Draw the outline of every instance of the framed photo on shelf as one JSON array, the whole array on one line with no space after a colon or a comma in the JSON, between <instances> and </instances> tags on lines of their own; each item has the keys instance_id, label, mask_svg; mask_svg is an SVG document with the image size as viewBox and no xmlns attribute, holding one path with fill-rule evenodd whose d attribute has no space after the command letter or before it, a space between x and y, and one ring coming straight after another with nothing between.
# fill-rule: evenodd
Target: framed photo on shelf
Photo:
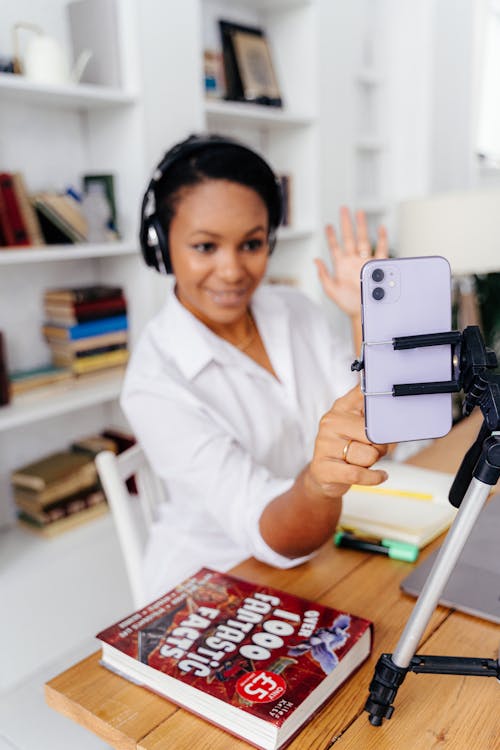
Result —
<instances>
[{"instance_id":1,"label":"framed photo on shelf","mask_svg":"<svg viewBox=\"0 0 500 750\"><path fill-rule=\"evenodd\" d=\"M221 33L225 76L226 80L226 99L237 101L243 101L270 106L281 107L283 102L274 70L270 48L264 32L261 28L248 27L220 19L219 24Z\"/></svg>"},{"instance_id":2,"label":"framed photo on shelf","mask_svg":"<svg viewBox=\"0 0 500 750\"><path fill-rule=\"evenodd\" d=\"M114 175L110 174L84 174L82 180L83 188L86 193L90 185L97 183L101 185L105 197L109 205L110 213L110 219L108 227L110 231L110 239L119 239L119 234L117 226L117 211L115 194Z\"/></svg>"}]
</instances>

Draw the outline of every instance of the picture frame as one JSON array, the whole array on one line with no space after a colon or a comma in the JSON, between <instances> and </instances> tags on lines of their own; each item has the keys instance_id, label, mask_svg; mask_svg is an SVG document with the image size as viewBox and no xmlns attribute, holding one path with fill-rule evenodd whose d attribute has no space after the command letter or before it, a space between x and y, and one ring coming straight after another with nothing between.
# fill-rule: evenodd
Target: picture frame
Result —
<instances>
[{"instance_id":1,"label":"picture frame","mask_svg":"<svg viewBox=\"0 0 500 750\"><path fill-rule=\"evenodd\" d=\"M274 69L271 52L265 32L261 28L246 26L220 19L219 24L221 33L224 67L226 82L226 99L236 101L242 101L269 106L282 107L283 105L281 93Z\"/></svg>"},{"instance_id":2,"label":"picture frame","mask_svg":"<svg viewBox=\"0 0 500 750\"><path fill-rule=\"evenodd\" d=\"M82 186L85 193L91 183L99 183L103 186L103 191L110 207L110 220L108 228L110 233L110 237L114 239L119 239L120 237L117 224L118 222L116 201L115 192L115 184L114 175L110 174L84 174L82 178Z\"/></svg>"}]
</instances>

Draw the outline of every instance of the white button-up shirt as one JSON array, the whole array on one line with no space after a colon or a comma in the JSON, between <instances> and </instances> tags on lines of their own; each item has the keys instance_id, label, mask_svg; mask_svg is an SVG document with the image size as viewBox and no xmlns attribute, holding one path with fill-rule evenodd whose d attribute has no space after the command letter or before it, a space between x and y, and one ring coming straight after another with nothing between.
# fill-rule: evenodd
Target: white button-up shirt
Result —
<instances>
[{"instance_id":1,"label":"white button-up shirt","mask_svg":"<svg viewBox=\"0 0 500 750\"><path fill-rule=\"evenodd\" d=\"M309 558L289 559L278 554L267 545L259 531L259 518L268 503L290 488L312 455L320 417L358 380L350 371L352 355L347 345L334 336L321 309L301 293L285 287L261 286L253 296L251 310L277 378L229 343L216 335L181 305L172 290L162 311L147 325L128 365L121 404L154 470L166 482L168 498L149 537L144 560L145 585L151 597L157 596L204 565L224 571L251 555L277 567L291 567Z\"/></svg>"}]
</instances>

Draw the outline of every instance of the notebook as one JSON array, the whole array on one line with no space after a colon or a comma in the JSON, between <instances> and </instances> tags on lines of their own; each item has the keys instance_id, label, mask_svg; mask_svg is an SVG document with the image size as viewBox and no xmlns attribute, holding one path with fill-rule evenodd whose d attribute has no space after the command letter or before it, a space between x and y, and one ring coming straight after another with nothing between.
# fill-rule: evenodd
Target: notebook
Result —
<instances>
[{"instance_id":1,"label":"notebook","mask_svg":"<svg viewBox=\"0 0 500 750\"><path fill-rule=\"evenodd\" d=\"M447 583L440 600L441 604L452 607L460 611L500 624L500 548L499 544L500 524L500 495L495 495L482 510L467 540L461 555ZM427 578L438 551L436 551L414 569L401 583L402 590L414 596L418 596Z\"/></svg>"},{"instance_id":2,"label":"notebook","mask_svg":"<svg viewBox=\"0 0 500 750\"><path fill-rule=\"evenodd\" d=\"M456 509L448 502L448 493L454 477L453 475L399 463L388 459L381 459L375 466L387 471L389 478L380 486L354 486L344 495L342 511L339 521L340 528L353 531L359 535L404 542L422 548L444 531L450 526L456 514Z\"/></svg>"}]
</instances>

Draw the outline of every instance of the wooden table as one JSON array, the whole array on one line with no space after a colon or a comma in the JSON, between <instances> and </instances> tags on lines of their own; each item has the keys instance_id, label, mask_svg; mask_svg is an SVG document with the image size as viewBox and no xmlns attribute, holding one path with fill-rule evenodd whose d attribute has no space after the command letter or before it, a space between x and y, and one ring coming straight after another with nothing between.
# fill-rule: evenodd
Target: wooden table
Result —
<instances>
[{"instance_id":1,"label":"wooden table","mask_svg":"<svg viewBox=\"0 0 500 750\"><path fill-rule=\"evenodd\" d=\"M378 728L370 726L364 706L375 665L380 653L393 651L415 602L400 592L399 583L410 571L409 564L366 553L336 548L330 543L323 547L313 561L292 570L277 570L250 558L231 572L255 582L263 582L298 595L369 617L375 624L375 638L372 656L344 685L316 717L310 721L290 745L290 750L325 750L335 745L335 750L394 750L404 748L423 750L434 748L493 750L500 748L500 685L494 678L408 674L396 697L394 717ZM47 704L88 728L118 750L184 750L238 750L249 745L142 688L132 684L101 667L98 652L51 680L45 687ZM500 628L494 624L439 606L430 620L419 653L497 658L500 641ZM462 422L447 436L411 459L409 463L454 473L478 430L481 419L479 415ZM422 552L422 557L437 545L437 541Z\"/></svg>"}]
</instances>

